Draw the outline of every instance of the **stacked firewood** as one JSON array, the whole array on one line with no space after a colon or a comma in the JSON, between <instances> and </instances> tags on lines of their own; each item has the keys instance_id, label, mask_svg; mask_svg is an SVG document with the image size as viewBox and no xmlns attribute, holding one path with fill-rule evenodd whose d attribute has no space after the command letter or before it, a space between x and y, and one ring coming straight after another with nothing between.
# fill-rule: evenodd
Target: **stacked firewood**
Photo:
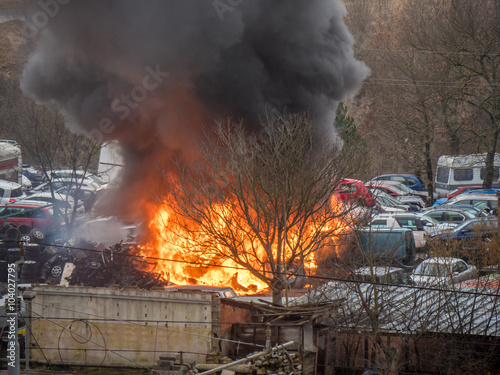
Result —
<instances>
[{"instance_id":1,"label":"stacked firewood","mask_svg":"<svg viewBox=\"0 0 500 375\"><path fill-rule=\"evenodd\" d=\"M248 362L231 366L231 361L228 357L219 358L215 361L211 360L212 363L200 364L196 364L193 369L194 374L216 369L222 366L229 366L222 372L226 375L239 374L252 374L256 375L279 374L289 374L300 375L302 372L302 357L297 353L289 353L283 350L255 357L255 353L248 356L250 358Z\"/></svg>"},{"instance_id":2,"label":"stacked firewood","mask_svg":"<svg viewBox=\"0 0 500 375\"><path fill-rule=\"evenodd\" d=\"M298 371L301 365L299 356L300 357L298 353L294 354L289 354L284 351L280 352L275 352L258 358L257 360L253 361L254 374L258 375L273 374L289 374L293 372L295 375L300 374L300 371Z\"/></svg>"}]
</instances>

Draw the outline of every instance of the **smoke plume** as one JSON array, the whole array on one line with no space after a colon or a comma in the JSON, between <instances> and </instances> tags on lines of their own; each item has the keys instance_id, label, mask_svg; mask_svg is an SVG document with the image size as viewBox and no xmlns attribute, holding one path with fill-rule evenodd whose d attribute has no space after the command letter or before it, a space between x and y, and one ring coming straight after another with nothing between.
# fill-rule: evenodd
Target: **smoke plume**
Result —
<instances>
[{"instance_id":1,"label":"smoke plume","mask_svg":"<svg viewBox=\"0 0 500 375\"><path fill-rule=\"evenodd\" d=\"M230 116L234 119L241 119L249 129L258 129L258 117L266 113L309 110L315 117L317 127L335 137L333 122L338 102L355 93L370 70L353 56L353 39L343 21L346 10L339 0L97 0L47 0L42 8L36 4L33 10L33 22L43 20L38 13L46 12L47 23L38 26L40 36L36 50L25 66L21 81L23 92L38 102L54 104L61 110L70 129L99 140L118 140L121 145L126 166L121 182L120 209L135 207L141 194L148 195L152 187L147 185L158 172L155 165L160 164L174 153L186 153L192 147L201 126L209 126L215 118Z\"/></svg>"}]
</instances>

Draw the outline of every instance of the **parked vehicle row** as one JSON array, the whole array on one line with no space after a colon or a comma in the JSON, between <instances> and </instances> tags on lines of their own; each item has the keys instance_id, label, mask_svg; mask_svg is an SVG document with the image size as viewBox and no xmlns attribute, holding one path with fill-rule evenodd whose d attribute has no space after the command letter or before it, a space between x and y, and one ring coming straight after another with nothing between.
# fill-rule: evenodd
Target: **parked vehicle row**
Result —
<instances>
[{"instance_id":1,"label":"parked vehicle row","mask_svg":"<svg viewBox=\"0 0 500 375\"><path fill-rule=\"evenodd\" d=\"M415 191L424 192L426 191L426 187L422 179L416 176L409 174L386 174L377 176L372 179L374 181L393 181L401 183L405 185L409 188Z\"/></svg>"},{"instance_id":2,"label":"parked vehicle row","mask_svg":"<svg viewBox=\"0 0 500 375\"><path fill-rule=\"evenodd\" d=\"M408 212L406 213L390 213L378 214L372 217L370 224L372 228L384 227L395 228L407 228L411 230L415 241L415 246L417 249L421 249L425 247L427 243L427 236L439 233L454 227L454 225L447 223L441 223L425 215L418 213L412 213Z\"/></svg>"},{"instance_id":3,"label":"parked vehicle row","mask_svg":"<svg viewBox=\"0 0 500 375\"><path fill-rule=\"evenodd\" d=\"M462 259L451 257L433 257L424 260L411 272L399 267L387 266L366 266L358 268L349 276L350 279L360 282L375 284L404 285L411 285L427 287L449 288L464 282L478 277L479 273L477 267L466 262Z\"/></svg>"},{"instance_id":4,"label":"parked vehicle row","mask_svg":"<svg viewBox=\"0 0 500 375\"><path fill-rule=\"evenodd\" d=\"M375 204L363 204L370 217L368 226L355 229L359 238L359 249L371 265L356 271L353 276L355 280L363 280L382 283L390 279L391 272L404 272L409 278L390 281L389 284L437 285L447 287L478 276L479 253L484 250L488 251L490 241L498 232L497 218L498 204L497 189L484 189L479 185L463 186L453 191L437 205L430 207L424 185L422 181L409 175L380 175L363 184L370 193L363 196L374 197ZM412 253L412 247L406 239L405 231L411 234L415 253ZM346 195L342 201L348 201L352 196ZM364 183L357 181L358 186ZM357 200L359 204L360 195Z\"/></svg>"},{"instance_id":5,"label":"parked vehicle row","mask_svg":"<svg viewBox=\"0 0 500 375\"><path fill-rule=\"evenodd\" d=\"M23 170L23 175L31 179L36 187L30 190L24 189L22 185L15 182L0 180L0 225L9 224L15 227L25 227L34 228L49 236L71 224L79 224L90 212L101 190L105 189L105 185L99 177L82 171L60 170L49 172L44 176L34 168L24 165ZM48 175L51 181L46 181Z\"/></svg>"},{"instance_id":6,"label":"parked vehicle row","mask_svg":"<svg viewBox=\"0 0 500 375\"><path fill-rule=\"evenodd\" d=\"M381 191L397 199L400 203L405 204L409 204L414 205L420 209L426 207L426 203L423 199L428 199L424 195L413 190L412 190L405 185L395 181L384 181L372 180L366 183L366 185L372 192L377 191Z\"/></svg>"},{"instance_id":7,"label":"parked vehicle row","mask_svg":"<svg viewBox=\"0 0 500 375\"><path fill-rule=\"evenodd\" d=\"M63 224L62 221L58 223L55 218L53 206L45 202L33 201L29 202L21 200L13 203L0 205L0 225L3 225L7 223L17 226L25 226L31 228L37 228L45 234L53 234L57 228Z\"/></svg>"}]
</instances>

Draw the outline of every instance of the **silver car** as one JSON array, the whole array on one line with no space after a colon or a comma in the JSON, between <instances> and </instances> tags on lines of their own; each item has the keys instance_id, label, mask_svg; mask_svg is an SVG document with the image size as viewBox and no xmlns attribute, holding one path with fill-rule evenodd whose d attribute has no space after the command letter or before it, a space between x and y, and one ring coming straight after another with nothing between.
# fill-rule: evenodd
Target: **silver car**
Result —
<instances>
[{"instance_id":1,"label":"silver car","mask_svg":"<svg viewBox=\"0 0 500 375\"><path fill-rule=\"evenodd\" d=\"M17 200L22 199L26 197L25 193L23 192L22 185L10 181L0 180L0 203L3 204L11 203Z\"/></svg>"},{"instance_id":2,"label":"silver car","mask_svg":"<svg viewBox=\"0 0 500 375\"><path fill-rule=\"evenodd\" d=\"M410 276L410 279L417 285L424 285L451 286L454 284L467 280L475 278L478 276L478 271L476 267L468 264L462 259L450 257L432 257L421 262Z\"/></svg>"},{"instance_id":3,"label":"silver car","mask_svg":"<svg viewBox=\"0 0 500 375\"><path fill-rule=\"evenodd\" d=\"M445 202L443 205L450 206L465 204L474 206L479 210L485 210L489 212L494 211L498 209L498 199L496 195L490 194L461 194Z\"/></svg>"},{"instance_id":4,"label":"silver car","mask_svg":"<svg viewBox=\"0 0 500 375\"><path fill-rule=\"evenodd\" d=\"M456 226L448 223L440 223L429 217L424 216L418 213L404 212L402 213L386 213L374 215L370 223L370 227L385 227L406 228L411 229L414 237L416 248L425 248L427 241L427 236L445 231Z\"/></svg>"}]
</instances>

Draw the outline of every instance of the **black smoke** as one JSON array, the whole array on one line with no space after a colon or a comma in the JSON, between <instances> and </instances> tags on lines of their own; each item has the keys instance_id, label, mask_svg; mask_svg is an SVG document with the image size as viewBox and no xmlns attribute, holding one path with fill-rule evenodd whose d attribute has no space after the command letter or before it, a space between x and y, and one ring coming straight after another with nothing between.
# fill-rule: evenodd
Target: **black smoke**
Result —
<instances>
[{"instance_id":1,"label":"black smoke","mask_svg":"<svg viewBox=\"0 0 500 375\"><path fill-rule=\"evenodd\" d=\"M135 195L141 185L140 176L156 173L154 165L159 162L158 155L167 155L172 152L183 152L191 147L200 127L209 125L213 119L228 116L242 120L250 128L258 128L258 118L265 113L310 110L316 119L316 126L335 137L333 122L338 102L355 93L370 70L353 56L353 39L343 21L345 9L339 0L63 0L47 0L43 9L35 2L32 15L38 15L38 46L23 70L21 85L24 93L39 102L55 104L64 114L69 128L100 140L118 140L122 145L127 169L122 181L123 194ZM41 12L46 12L46 22L42 22Z\"/></svg>"}]
</instances>

